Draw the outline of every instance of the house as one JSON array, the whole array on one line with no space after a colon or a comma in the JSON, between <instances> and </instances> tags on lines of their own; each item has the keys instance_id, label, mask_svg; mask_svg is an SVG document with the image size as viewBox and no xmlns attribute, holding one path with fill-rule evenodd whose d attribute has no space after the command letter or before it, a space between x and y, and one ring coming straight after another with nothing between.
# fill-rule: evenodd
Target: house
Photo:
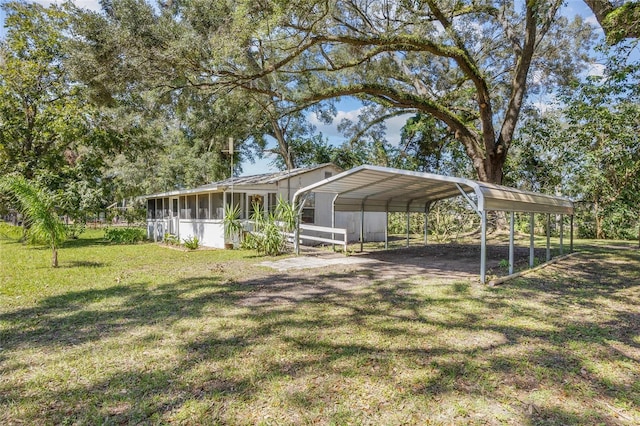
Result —
<instances>
[{"instance_id":1,"label":"house","mask_svg":"<svg viewBox=\"0 0 640 426\"><path fill-rule=\"evenodd\" d=\"M149 238L159 242L167 234L173 234L181 240L196 236L202 246L218 248L224 248L225 242L223 220L225 205L232 203L240 207L241 219L250 219L254 203L260 205L266 213L275 208L280 197L290 201L299 189L332 177L343 171L335 165L328 163L311 167L258 175L236 177L190 189L172 191L144 196L147 203L147 231ZM310 194L307 198L300 216L302 223L328 227L342 228L347 230L347 240L352 241L359 239L361 214L351 212L336 212L334 221L332 208L334 195L325 193ZM383 241L385 235L386 215L378 213L367 213L365 235L366 241Z\"/></svg>"}]
</instances>

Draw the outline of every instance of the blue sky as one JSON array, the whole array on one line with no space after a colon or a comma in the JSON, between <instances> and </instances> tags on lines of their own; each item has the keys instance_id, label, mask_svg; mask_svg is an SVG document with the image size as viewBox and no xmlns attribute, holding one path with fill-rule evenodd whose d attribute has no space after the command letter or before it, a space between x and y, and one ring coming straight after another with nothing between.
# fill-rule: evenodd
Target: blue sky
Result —
<instances>
[{"instance_id":1,"label":"blue sky","mask_svg":"<svg viewBox=\"0 0 640 426\"><path fill-rule=\"evenodd\" d=\"M354 98L344 98L337 103L337 107L338 113L332 124L329 125L319 122L314 115L309 115L309 120L312 124L316 125L317 131L322 133L328 140L331 144L338 145L345 140L337 130L337 125L345 118L355 120L358 115L359 109L362 105ZM577 15L581 15L589 22L597 26L598 25L592 12L588 8L582 0L569 0L563 10L563 14L570 17ZM270 165L272 158L267 158L256 160L254 164L246 162L242 164L243 170L242 174L245 175L263 173L276 170ZM387 138L390 143L395 144L399 142L401 128L408 115L393 118L385 123L387 127ZM75 0L76 4L82 7L95 10L99 10L99 4L98 0ZM4 12L0 9L0 22L2 25L0 29L0 36L4 37L5 32L4 23L5 16ZM543 109L548 101L547 97L531 100L536 104ZM51 0L40 0L39 3L46 5L56 2ZM592 71L598 73L597 63ZM1 4L6 0L0 0Z\"/></svg>"}]
</instances>

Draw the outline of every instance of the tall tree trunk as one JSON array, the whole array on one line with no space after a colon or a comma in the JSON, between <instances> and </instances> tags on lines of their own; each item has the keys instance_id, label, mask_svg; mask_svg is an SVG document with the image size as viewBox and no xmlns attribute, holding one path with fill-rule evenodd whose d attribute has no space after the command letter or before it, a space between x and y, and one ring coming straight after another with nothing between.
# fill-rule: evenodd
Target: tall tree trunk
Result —
<instances>
[{"instance_id":1,"label":"tall tree trunk","mask_svg":"<svg viewBox=\"0 0 640 426\"><path fill-rule=\"evenodd\" d=\"M599 203L597 199L594 204L594 216L596 228L596 238L598 239L602 239L603 237L602 224L602 219L600 215Z\"/></svg>"},{"instance_id":2,"label":"tall tree trunk","mask_svg":"<svg viewBox=\"0 0 640 426\"><path fill-rule=\"evenodd\" d=\"M58 267L58 250L57 248L53 248L52 253L52 267Z\"/></svg>"}]
</instances>

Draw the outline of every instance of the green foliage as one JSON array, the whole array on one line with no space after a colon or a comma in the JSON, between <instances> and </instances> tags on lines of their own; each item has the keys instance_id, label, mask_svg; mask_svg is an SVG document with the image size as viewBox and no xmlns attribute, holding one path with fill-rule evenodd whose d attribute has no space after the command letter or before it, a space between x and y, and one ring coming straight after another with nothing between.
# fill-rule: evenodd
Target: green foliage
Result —
<instances>
[{"instance_id":1,"label":"green foliage","mask_svg":"<svg viewBox=\"0 0 640 426\"><path fill-rule=\"evenodd\" d=\"M48 191L18 175L0 176L0 192L8 193L18 209L24 216L28 240L32 242L45 244L52 249L52 266L57 268L58 264L57 252L60 245L66 238L66 229L58 217L55 207L55 199Z\"/></svg>"},{"instance_id":2,"label":"green foliage","mask_svg":"<svg viewBox=\"0 0 640 426\"><path fill-rule=\"evenodd\" d=\"M480 179L501 182L503 164L527 89L537 89L542 82L548 86L563 85L574 79L588 58L592 29L580 19L569 21L559 13L561 1L537 2L396 2L382 13L378 2L313 2L311 8L306 2L256 2L241 0L203 8L199 2L176 2L157 8L145 2L110 2L106 14L79 14L75 30L86 40L76 48L85 65L84 79L97 88L121 96L132 88L167 87L174 88L158 103L184 117L189 136L198 135L204 145L217 144L215 134L241 134L237 139L263 148L265 134L276 138L279 161L292 167L289 150L302 162L329 159L346 168L365 162L422 169L432 168L432 159L438 161L439 151L451 156L467 155ZM365 111L354 126L343 127L351 140L336 151L327 146L320 136L314 136L301 111L312 108L324 121L336 111L330 100L355 95L365 103ZM433 138L425 129L409 128L411 144L405 145L403 156L386 139L383 119L418 113L438 119ZM223 117L232 116L234 125L229 128L217 119L219 105L224 105ZM227 96L237 100L227 109ZM455 140L456 149L446 143ZM242 122L242 130L232 130Z\"/></svg>"},{"instance_id":3,"label":"green foliage","mask_svg":"<svg viewBox=\"0 0 640 426\"><path fill-rule=\"evenodd\" d=\"M251 219L254 227L253 232L248 233L244 239L242 247L247 249L256 250L260 255L276 256L285 252L287 240L284 234L292 232L295 228L297 217L295 207L280 197L277 205L273 213L266 215L260 205L254 205Z\"/></svg>"},{"instance_id":4,"label":"green foliage","mask_svg":"<svg viewBox=\"0 0 640 426\"><path fill-rule=\"evenodd\" d=\"M165 233L163 237L163 242L168 245L172 245L175 246L180 244L180 241L178 237L174 234L169 233Z\"/></svg>"},{"instance_id":5,"label":"green foliage","mask_svg":"<svg viewBox=\"0 0 640 426\"><path fill-rule=\"evenodd\" d=\"M22 227L16 226L6 223L0 221L0 239L19 240L23 235L23 231Z\"/></svg>"},{"instance_id":6,"label":"green foliage","mask_svg":"<svg viewBox=\"0 0 640 426\"><path fill-rule=\"evenodd\" d=\"M85 231L86 227L86 222L82 221L71 223L65 225L67 232L67 234L68 238L73 239L78 239L81 234Z\"/></svg>"},{"instance_id":7,"label":"green foliage","mask_svg":"<svg viewBox=\"0 0 640 426\"><path fill-rule=\"evenodd\" d=\"M125 227L126 228L107 227L104 232L104 240L111 243L118 244L134 244L146 240L146 233L145 229L141 228Z\"/></svg>"},{"instance_id":8,"label":"green foliage","mask_svg":"<svg viewBox=\"0 0 640 426\"><path fill-rule=\"evenodd\" d=\"M225 241L229 243L234 243L236 240L242 243L243 233L243 226L240 220L240 208L238 205L226 204L225 207L223 221Z\"/></svg>"},{"instance_id":9,"label":"green foliage","mask_svg":"<svg viewBox=\"0 0 640 426\"><path fill-rule=\"evenodd\" d=\"M196 236L187 236L189 237L183 239L184 246L188 249L191 250L195 250L199 248L199 238Z\"/></svg>"}]
</instances>

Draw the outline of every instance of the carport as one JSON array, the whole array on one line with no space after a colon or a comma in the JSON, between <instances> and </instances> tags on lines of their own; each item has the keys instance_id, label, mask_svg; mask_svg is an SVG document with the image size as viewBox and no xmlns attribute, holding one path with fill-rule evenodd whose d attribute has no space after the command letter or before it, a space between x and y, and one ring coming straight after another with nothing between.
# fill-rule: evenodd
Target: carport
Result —
<instances>
[{"instance_id":1,"label":"carport","mask_svg":"<svg viewBox=\"0 0 640 426\"><path fill-rule=\"evenodd\" d=\"M546 232L547 236L546 255L547 261L551 260L550 241L550 218L552 214L561 216L560 225L560 253L563 254L563 215L570 215L570 251L573 251L573 219L574 209L573 202L566 198L520 190L513 188L466 179L376 166L365 165L344 172L298 190L294 195L293 202L302 211L307 196L312 193L334 193L332 209L335 218L335 212L361 212L360 228L360 241L362 250L365 218L365 212L405 212L409 222L409 213L416 212L425 214L425 245L427 241L427 227L429 208L435 201L461 196L481 218L480 282L486 283L487 211L502 211L510 213L509 264L509 273L513 274L514 260L514 212L530 213L530 268L534 263L534 214L546 214ZM299 253L299 245L300 228L298 224L294 241L296 253ZM385 247L387 247L387 231L385 231Z\"/></svg>"}]
</instances>

